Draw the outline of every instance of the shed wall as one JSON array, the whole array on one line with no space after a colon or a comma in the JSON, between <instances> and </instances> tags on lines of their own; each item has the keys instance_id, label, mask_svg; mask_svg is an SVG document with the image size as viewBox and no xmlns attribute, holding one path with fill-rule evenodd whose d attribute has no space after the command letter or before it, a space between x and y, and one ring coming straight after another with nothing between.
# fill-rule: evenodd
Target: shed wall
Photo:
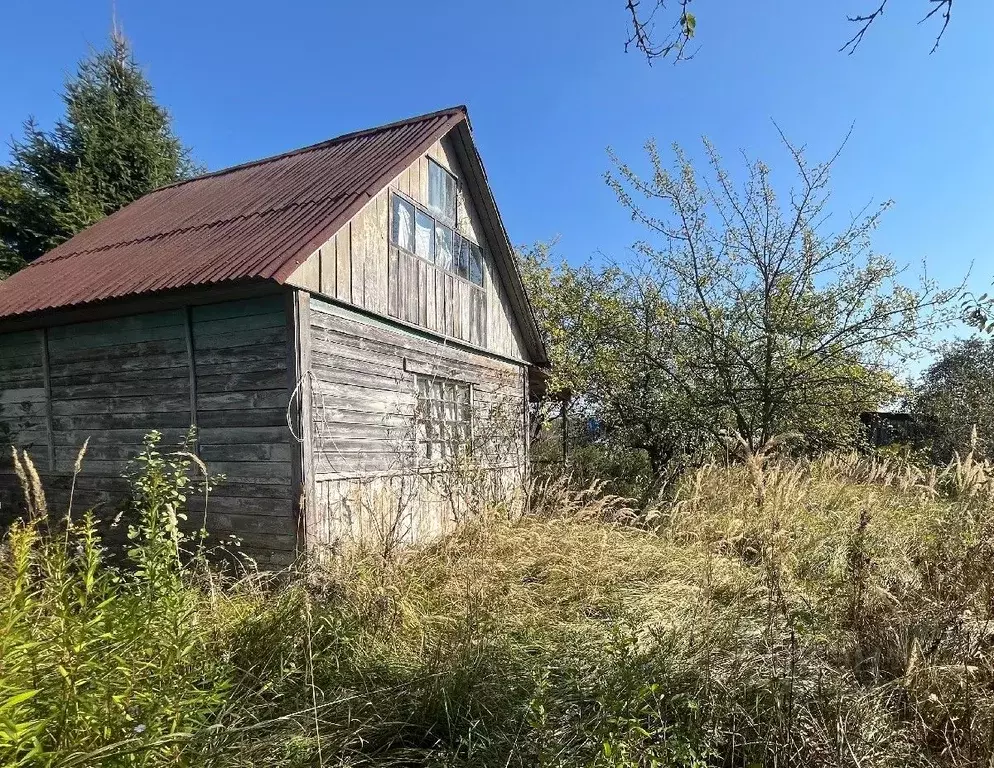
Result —
<instances>
[{"instance_id":1,"label":"shed wall","mask_svg":"<svg viewBox=\"0 0 994 768\"><path fill-rule=\"evenodd\" d=\"M0 335L0 523L7 524L20 509L20 494L12 469L9 445L27 448L43 476L55 515L65 509L73 465L82 443L90 439L74 496L75 513L94 506L105 519L113 516L128 491L122 476L149 431L160 430L164 447L178 444L192 424L198 426L198 452L212 472L227 475L210 498L207 521L215 544L232 534L242 540L241 550L268 565L291 560L297 547L291 474L291 439L285 415L290 391L287 370L288 329L284 294L204 305ZM204 501L191 499L191 524L200 524Z\"/></svg>"},{"instance_id":2,"label":"shed wall","mask_svg":"<svg viewBox=\"0 0 994 768\"><path fill-rule=\"evenodd\" d=\"M380 544L418 542L444 532L461 516L470 513L474 504L497 502L516 508L521 504L525 462L525 366L431 339L312 297L309 315L310 403L313 474L309 481L308 544L333 548L357 539ZM435 463L423 459L418 451L414 419L418 376L448 379L473 385L473 457L462 463Z\"/></svg>"}]
</instances>

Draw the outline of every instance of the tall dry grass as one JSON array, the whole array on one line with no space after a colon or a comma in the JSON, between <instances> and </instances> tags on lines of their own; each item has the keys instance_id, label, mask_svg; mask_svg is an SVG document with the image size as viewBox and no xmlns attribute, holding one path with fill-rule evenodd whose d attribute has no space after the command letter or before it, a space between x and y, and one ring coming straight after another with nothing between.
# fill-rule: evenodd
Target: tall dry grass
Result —
<instances>
[{"instance_id":1,"label":"tall dry grass","mask_svg":"<svg viewBox=\"0 0 994 768\"><path fill-rule=\"evenodd\" d=\"M161 455L154 472L135 478L145 516L135 528L129 568L111 564L85 515L67 529L37 516L8 535L0 563L0 760L9 765L426 766L991 766L994 699L992 608L992 472L968 456L936 472L846 456L799 463L758 456L735 467L707 466L681 480L672 501L638 514L622 500L553 480L533 489L531 514L515 522L496 514L468 524L430 547L391 553L358 550L320 567L230 579L185 556L173 522L178 456Z\"/></svg>"}]
</instances>

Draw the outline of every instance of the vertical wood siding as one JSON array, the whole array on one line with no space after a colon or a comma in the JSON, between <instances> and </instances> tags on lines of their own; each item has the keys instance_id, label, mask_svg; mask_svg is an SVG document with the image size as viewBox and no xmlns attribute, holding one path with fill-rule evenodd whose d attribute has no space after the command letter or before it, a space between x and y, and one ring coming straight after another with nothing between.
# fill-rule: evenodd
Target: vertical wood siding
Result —
<instances>
[{"instance_id":1,"label":"vertical wood siding","mask_svg":"<svg viewBox=\"0 0 994 768\"><path fill-rule=\"evenodd\" d=\"M527 359L526 348L477 212L470 199L451 139L444 137L372 199L348 224L307 259L289 280L292 285L433 331L518 360ZM460 179L457 216L459 231L481 246L484 253L484 285L481 289L420 259L388 245L389 192L397 191L424 205L428 203L428 158L436 161Z\"/></svg>"},{"instance_id":2,"label":"vertical wood siding","mask_svg":"<svg viewBox=\"0 0 994 768\"><path fill-rule=\"evenodd\" d=\"M60 515L64 509L72 468L81 444L89 438L89 446L73 499L76 512L93 506L103 518L112 518L128 491L122 476L149 431L160 430L165 448L178 443L193 423L199 427L199 452L213 472L228 475L211 498L207 523L216 541L233 533L243 540L243 550L269 564L291 559L295 546L289 471L290 438L284 417L289 394L286 373L287 326L282 295L164 311L0 336L0 492L4 510L19 510L20 494L12 480L9 444L29 448L45 479L51 508ZM47 333L51 426L47 426L42 333ZM204 502L191 499L191 524L200 525ZM53 446L54 467L43 458L48 440Z\"/></svg>"},{"instance_id":3,"label":"vertical wood siding","mask_svg":"<svg viewBox=\"0 0 994 768\"><path fill-rule=\"evenodd\" d=\"M390 535L397 541L415 542L447 530L458 511L450 477L418 457L414 425L418 375L438 376L472 384L475 417L507 420L500 444L486 454L488 476L501 484L505 498L516 504L524 469L524 367L417 336L312 297L310 309L310 353L312 380L309 394L312 417L313 486L308 544L334 547L350 540Z\"/></svg>"}]
</instances>

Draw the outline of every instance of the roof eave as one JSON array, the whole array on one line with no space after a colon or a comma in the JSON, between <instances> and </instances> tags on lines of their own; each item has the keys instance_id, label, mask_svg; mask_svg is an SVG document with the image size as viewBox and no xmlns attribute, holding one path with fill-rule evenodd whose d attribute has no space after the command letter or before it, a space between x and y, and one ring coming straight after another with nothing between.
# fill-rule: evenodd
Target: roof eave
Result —
<instances>
[{"instance_id":1,"label":"roof eave","mask_svg":"<svg viewBox=\"0 0 994 768\"><path fill-rule=\"evenodd\" d=\"M462 121L456 125L457 147L462 163L477 191L476 200L483 205L491 232L491 242L498 248L499 265L503 267L502 275L532 363L546 368L549 364L548 354L539 329L537 318L526 291L519 264L488 180L484 164L474 141L468 121Z\"/></svg>"}]
</instances>

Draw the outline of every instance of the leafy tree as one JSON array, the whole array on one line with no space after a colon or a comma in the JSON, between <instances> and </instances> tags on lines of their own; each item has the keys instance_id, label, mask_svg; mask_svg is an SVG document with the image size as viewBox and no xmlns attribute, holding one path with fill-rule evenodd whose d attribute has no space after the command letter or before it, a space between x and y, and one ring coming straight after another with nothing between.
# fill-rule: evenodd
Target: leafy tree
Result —
<instances>
[{"instance_id":1,"label":"leafy tree","mask_svg":"<svg viewBox=\"0 0 994 768\"><path fill-rule=\"evenodd\" d=\"M597 424L600 444L618 462L621 453L633 450L643 452L653 478L662 477L675 459L692 447L692 423L683 393L657 369L659 360L673 354L670 309L652 285L615 265L598 268L590 264L574 267L564 261L553 262L549 246L542 244L520 252L525 280L550 352L552 370L549 388L555 396L539 403L531 419L536 439L542 426L565 409L567 418L577 424Z\"/></svg>"},{"instance_id":2,"label":"leafy tree","mask_svg":"<svg viewBox=\"0 0 994 768\"><path fill-rule=\"evenodd\" d=\"M695 38L697 27L697 16L690 10L692 0L652 0L643 4L643 0L625 0L629 24L629 37L626 43L626 51L633 46L646 57L650 64L655 60L672 56L677 61L691 57L687 48ZM867 8L865 12L847 16L847 20L854 25L855 33L839 50L851 54L856 50L874 23L882 17L890 0L872 0L873 4ZM923 10L922 22L935 18L941 22L932 51L936 50L951 21L953 0L919 0ZM661 20L666 30L661 35L656 26Z\"/></svg>"},{"instance_id":3,"label":"leafy tree","mask_svg":"<svg viewBox=\"0 0 994 768\"><path fill-rule=\"evenodd\" d=\"M910 409L929 443L935 460L944 463L957 451L964 455L973 446L978 458L994 459L994 339L973 338L955 342L947 346L939 357L923 374L914 388L909 403ZM972 443L976 429L976 444Z\"/></svg>"},{"instance_id":4,"label":"leafy tree","mask_svg":"<svg viewBox=\"0 0 994 768\"><path fill-rule=\"evenodd\" d=\"M799 150L784 140L797 172L798 185L781 204L773 187L770 168L762 162L750 162L741 189L734 183L713 146L705 142L710 172L702 178L678 147L674 169L666 168L654 143L646 144L652 172L646 180L619 159L607 179L633 218L644 225L652 238L634 246L642 258L640 283L652 286L654 302L666 309L659 322L670 340L663 354L650 350L652 370L685 397L697 429L717 434L734 429L755 449L783 432L800 432L816 445L832 445L855 437L858 414L892 400L900 390L891 372L895 363L912 352L919 341L951 320L953 291L943 291L925 278L915 289L904 284L893 260L873 252L869 239L888 203L868 214L860 213L835 232L825 227L832 162L812 166Z\"/></svg>"},{"instance_id":5,"label":"leafy tree","mask_svg":"<svg viewBox=\"0 0 994 768\"><path fill-rule=\"evenodd\" d=\"M76 76L67 83L63 95L65 114L50 133L43 130L31 119L26 122L24 137L13 144L11 164L0 169L0 271L12 271L22 263L31 261L83 229L156 188L187 177L198 170L191 161L189 152L172 133L169 114L154 101L152 88L132 56L125 38L115 33L107 50L96 52L81 63Z\"/></svg>"},{"instance_id":6,"label":"leafy tree","mask_svg":"<svg viewBox=\"0 0 994 768\"><path fill-rule=\"evenodd\" d=\"M975 328L980 332L989 334L994 333L994 296L984 293L978 297L971 292L965 292L961 299L961 318L966 324Z\"/></svg>"}]
</instances>

